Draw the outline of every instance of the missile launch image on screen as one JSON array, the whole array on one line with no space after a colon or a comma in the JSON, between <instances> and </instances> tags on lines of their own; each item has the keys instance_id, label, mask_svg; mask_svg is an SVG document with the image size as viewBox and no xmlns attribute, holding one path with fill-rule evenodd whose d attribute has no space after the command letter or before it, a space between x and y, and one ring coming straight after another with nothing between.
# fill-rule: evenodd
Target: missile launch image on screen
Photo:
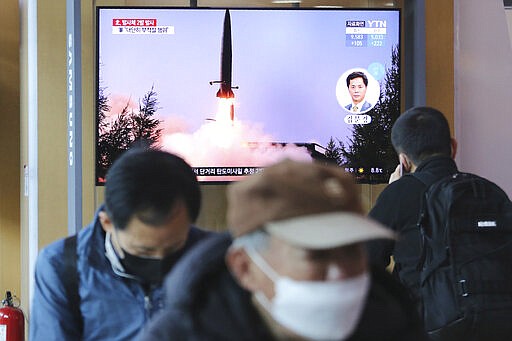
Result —
<instances>
[{"instance_id":1,"label":"missile launch image on screen","mask_svg":"<svg viewBox=\"0 0 512 341\"><path fill-rule=\"evenodd\" d=\"M352 127L343 121L346 113L336 98L336 86L339 79L347 70L355 68L371 69L370 65L382 65L384 72L391 67L391 50L399 41L399 12L372 10L365 11L347 10L204 8L111 8L105 7L98 11L97 88L104 90L105 108L97 120L97 136L109 141L127 148L131 132L136 128L136 119L148 114L159 123L151 130L157 133L157 147L180 155L196 170L200 181L232 181L284 158L310 160L323 152L330 142L349 145L352 137ZM348 22L362 25L374 20L387 20L387 26L378 47L360 46L349 45ZM373 75L379 83L384 78ZM151 88L152 97L146 96Z\"/></svg>"}]
</instances>

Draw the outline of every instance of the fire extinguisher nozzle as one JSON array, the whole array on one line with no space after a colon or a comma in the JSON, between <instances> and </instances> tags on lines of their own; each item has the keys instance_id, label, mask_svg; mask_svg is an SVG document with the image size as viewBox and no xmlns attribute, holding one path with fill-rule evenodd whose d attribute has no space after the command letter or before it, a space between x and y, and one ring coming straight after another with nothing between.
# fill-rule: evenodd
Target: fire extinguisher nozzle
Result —
<instances>
[{"instance_id":1,"label":"fire extinguisher nozzle","mask_svg":"<svg viewBox=\"0 0 512 341\"><path fill-rule=\"evenodd\" d=\"M10 306L11 308L13 305L13 299L12 295L10 291L6 291L6 295L4 300L2 300L2 305Z\"/></svg>"}]
</instances>

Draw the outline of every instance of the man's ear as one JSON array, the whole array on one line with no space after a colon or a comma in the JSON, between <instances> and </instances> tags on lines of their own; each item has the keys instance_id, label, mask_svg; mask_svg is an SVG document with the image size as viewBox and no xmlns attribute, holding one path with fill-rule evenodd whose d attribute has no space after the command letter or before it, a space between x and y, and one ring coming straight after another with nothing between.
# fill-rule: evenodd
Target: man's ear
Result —
<instances>
[{"instance_id":1,"label":"man's ear","mask_svg":"<svg viewBox=\"0 0 512 341\"><path fill-rule=\"evenodd\" d=\"M247 290L252 291L258 290L255 285L252 261L243 248L236 248L234 249L229 249L225 257L225 261L228 268L233 276L242 287Z\"/></svg>"},{"instance_id":2,"label":"man's ear","mask_svg":"<svg viewBox=\"0 0 512 341\"><path fill-rule=\"evenodd\" d=\"M413 165L412 163L409 159L406 154L402 153L399 153L399 162L402 164L404 172L406 172L408 173L412 171Z\"/></svg>"},{"instance_id":3,"label":"man's ear","mask_svg":"<svg viewBox=\"0 0 512 341\"><path fill-rule=\"evenodd\" d=\"M456 156L458 143L457 142L454 138L451 138L451 158L454 159L455 159Z\"/></svg>"},{"instance_id":4,"label":"man's ear","mask_svg":"<svg viewBox=\"0 0 512 341\"><path fill-rule=\"evenodd\" d=\"M109 232L113 233L114 231L114 225L111 220L107 213L104 211L100 211L98 214L99 219L102 227L105 232Z\"/></svg>"}]
</instances>

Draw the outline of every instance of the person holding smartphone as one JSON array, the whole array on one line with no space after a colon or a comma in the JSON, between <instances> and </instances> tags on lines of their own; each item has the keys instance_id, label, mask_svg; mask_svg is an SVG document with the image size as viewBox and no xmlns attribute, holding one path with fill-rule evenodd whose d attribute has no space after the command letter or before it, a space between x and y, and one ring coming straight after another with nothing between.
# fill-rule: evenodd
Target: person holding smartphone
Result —
<instances>
[{"instance_id":1,"label":"person holding smartphone","mask_svg":"<svg viewBox=\"0 0 512 341\"><path fill-rule=\"evenodd\" d=\"M407 174L417 172L427 172L439 179L447 175L457 173L457 167L454 160L457 147L456 140L451 137L448 123L443 113L433 108L427 107L414 107L401 115L397 120L392 128L391 138L393 146L399 156L399 163L389 179L389 184L378 197L376 203L369 213L369 216L384 224L397 233L400 237L398 241L388 240L370 241L367 246L370 257L370 262L380 267L384 268L390 265L392 255L394 262L393 272L409 290L411 295L415 300L419 302L419 272L417 268L420 256L420 232L417 225L422 195L426 187L421 181Z\"/></svg>"}]
</instances>

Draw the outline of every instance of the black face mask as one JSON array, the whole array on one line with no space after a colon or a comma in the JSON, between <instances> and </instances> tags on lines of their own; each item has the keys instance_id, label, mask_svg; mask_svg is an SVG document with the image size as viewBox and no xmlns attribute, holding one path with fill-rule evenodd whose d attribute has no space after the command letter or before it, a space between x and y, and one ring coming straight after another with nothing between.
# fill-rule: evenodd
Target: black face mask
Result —
<instances>
[{"instance_id":1,"label":"black face mask","mask_svg":"<svg viewBox=\"0 0 512 341\"><path fill-rule=\"evenodd\" d=\"M160 283L166 274L168 273L182 253L182 249L161 259L136 256L129 253L126 250L122 249L125 256L120 260L127 273L131 274L140 278L144 283L156 284Z\"/></svg>"}]
</instances>

